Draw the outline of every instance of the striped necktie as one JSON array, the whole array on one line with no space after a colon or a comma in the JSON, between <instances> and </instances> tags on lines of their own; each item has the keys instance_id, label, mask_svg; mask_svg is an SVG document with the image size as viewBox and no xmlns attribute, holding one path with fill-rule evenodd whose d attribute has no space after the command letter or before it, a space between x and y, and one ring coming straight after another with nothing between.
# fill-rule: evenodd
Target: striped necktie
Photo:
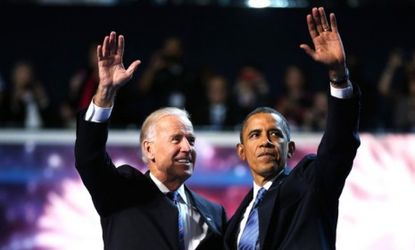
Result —
<instances>
[{"instance_id":1,"label":"striped necktie","mask_svg":"<svg viewBox=\"0 0 415 250\"><path fill-rule=\"evenodd\" d=\"M258 238L259 234L258 211L258 206L262 200L266 190L267 189L261 188L258 192L252 208L250 213L249 214L247 222L240 239L238 247L238 250L254 250L259 249L259 242Z\"/></svg>"},{"instance_id":2,"label":"striped necktie","mask_svg":"<svg viewBox=\"0 0 415 250\"><path fill-rule=\"evenodd\" d=\"M184 231L185 231L184 227L184 223L179 203L179 193L176 191L172 192L169 192L166 194L169 199L173 201L177 208L178 212L178 240L179 250L183 250L185 249L184 236Z\"/></svg>"}]
</instances>

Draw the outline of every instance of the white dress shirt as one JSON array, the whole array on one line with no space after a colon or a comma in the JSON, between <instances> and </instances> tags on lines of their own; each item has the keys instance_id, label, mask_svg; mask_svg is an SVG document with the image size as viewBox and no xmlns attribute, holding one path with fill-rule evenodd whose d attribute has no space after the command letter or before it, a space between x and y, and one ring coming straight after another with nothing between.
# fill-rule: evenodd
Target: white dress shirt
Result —
<instances>
[{"instance_id":1,"label":"white dress shirt","mask_svg":"<svg viewBox=\"0 0 415 250\"><path fill-rule=\"evenodd\" d=\"M196 249L200 242L205 238L207 234L208 226L201 217L201 216L195 207L190 204L185 191L184 185L181 185L177 190L179 197L179 205L180 213L184 222L185 230L184 237L185 249L193 250ZM171 191L161 182L153 175L150 172L150 177L162 193L166 194Z\"/></svg>"}]
</instances>

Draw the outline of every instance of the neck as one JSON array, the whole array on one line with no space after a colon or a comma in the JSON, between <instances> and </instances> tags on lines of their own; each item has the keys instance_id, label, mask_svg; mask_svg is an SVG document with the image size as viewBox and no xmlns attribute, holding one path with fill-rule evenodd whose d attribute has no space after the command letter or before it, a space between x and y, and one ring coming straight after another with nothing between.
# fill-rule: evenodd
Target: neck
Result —
<instances>
[{"instance_id":1,"label":"neck","mask_svg":"<svg viewBox=\"0 0 415 250\"><path fill-rule=\"evenodd\" d=\"M267 182L271 180L278 175L279 175L284 168L280 168L276 171L272 172L272 173L267 175L263 175L253 174L253 177L254 181L258 186L263 187Z\"/></svg>"},{"instance_id":2,"label":"neck","mask_svg":"<svg viewBox=\"0 0 415 250\"><path fill-rule=\"evenodd\" d=\"M163 184L171 191L175 191L184 183L177 181L162 181Z\"/></svg>"},{"instance_id":3,"label":"neck","mask_svg":"<svg viewBox=\"0 0 415 250\"><path fill-rule=\"evenodd\" d=\"M264 177L260 176L254 176L254 181L258 186L263 187L267 181L266 180Z\"/></svg>"},{"instance_id":4,"label":"neck","mask_svg":"<svg viewBox=\"0 0 415 250\"><path fill-rule=\"evenodd\" d=\"M164 173L153 169L150 169L150 171L154 177L158 180L166 187L171 191L175 191L186 181L178 177L172 177L168 176Z\"/></svg>"}]
</instances>

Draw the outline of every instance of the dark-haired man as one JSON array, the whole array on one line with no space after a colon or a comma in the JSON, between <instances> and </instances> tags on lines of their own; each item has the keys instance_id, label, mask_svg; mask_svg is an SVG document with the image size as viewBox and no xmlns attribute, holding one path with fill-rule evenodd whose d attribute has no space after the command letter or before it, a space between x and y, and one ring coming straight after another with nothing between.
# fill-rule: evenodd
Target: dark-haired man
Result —
<instances>
[{"instance_id":1,"label":"dark-haired man","mask_svg":"<svg viewBox=\"0 0 415 250\"><path fill-rule=\"evenodd\" d=\"M237 146L237 152L240 158L248 163L254 180L253 189L249 192L228 224L225 235L225 249L255 249L312 250L335 249L336 231L338 212L338 201L360 142L357 134L359 114L359 89L349 81L344 50L337 26L334 14L330 14L330 23L328 22L323 8L313 8L311 14L307 16L308 27L315 49L303 44L299 46L316 61L328 67L331 85L327 126L316 155L306 156L290 173L287 169L287 159L291 157L295 150L295 143L291 140L289 125L281 114L270 108L259 108L250 113L246 118L241 129L240 142Z\"/></svg>"}]
</instances>

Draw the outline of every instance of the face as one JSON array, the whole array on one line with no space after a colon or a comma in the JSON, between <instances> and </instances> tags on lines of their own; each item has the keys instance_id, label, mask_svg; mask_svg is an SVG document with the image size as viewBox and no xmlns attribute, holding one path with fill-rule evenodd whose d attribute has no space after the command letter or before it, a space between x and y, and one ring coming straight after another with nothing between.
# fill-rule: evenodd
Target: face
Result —
<instances>
[{"instance_id":1,"label":"face","mask_svg":"<svg viewBox=\"0 0 415 250\"><path fill-rule=\"evenodd\" d=\"M196 158L196 154L194 146L195 142L195 138L191 122L187 118L170 115L161 118L155 126L155 130L154 137L147 148L147 153L149 160L149 166L151 171L156 171L158 176L165 180L179 179L183 181L192 175Z\"/></svg>"},{"instance_id":2,"label":"face","mask_svg":"<svg viewBox=\"0 0 415 250\"><path fill-rule=\"evenodd\" d=\"M166 40L164 46L164 53L168 58L172 58L179 59L182 55L182 47L180 39L176 38L170 38Z\"/></svg>"},{"instance_id":3,"label":"face","mask_svg":"<svg viewBox=\"0 0 415 250\"><path fill-rule=\"evenodd\" d=\"M263 113L259 113L250 117L247 121L242 133L243 142L237 145L237 151L242 161L247 161L255 181L260 180L269 179L275 176L286 164L287 158L290 158L294 152L295 148L294 142L288 141L287 136L283 130L281 118L277 114Z\"/></svg>"},{"instance_id":4,"label":"face","mask_svg":"<svg viewBox=\"0 0 415 250\"><path fill-rule=\"evenodd\" d=\"M287 69L285 77L285 81L288 88L293 89L299 89L303 88L304 82L304 77L302 72L299 67L294 66L292 66Z\"/></svg>"},{"instance_id":5,"label":"face","mask_svg":"<svg viewBox=\"0 0 415 250\"><path fill-rule=\"evenodd\" d=\"M215 104L220 103L222 103L226 101L226 94L227 96L226 89L226 83L224 79L220 77L213 77L208 83L208 97L211 103Z\"/></svg>"},{"instance_id":6,"label":"face","mask_svg":"<svg viewBox=\"0 0 415 250\"><path fill-rule=\"evenodd\" d=\"M17 87L25 87L32 81L33 75L32 69L30 65L25 63L19 63L14 70L13 75L14 82L19 86Z\"/></svg>"}]
</instances>

